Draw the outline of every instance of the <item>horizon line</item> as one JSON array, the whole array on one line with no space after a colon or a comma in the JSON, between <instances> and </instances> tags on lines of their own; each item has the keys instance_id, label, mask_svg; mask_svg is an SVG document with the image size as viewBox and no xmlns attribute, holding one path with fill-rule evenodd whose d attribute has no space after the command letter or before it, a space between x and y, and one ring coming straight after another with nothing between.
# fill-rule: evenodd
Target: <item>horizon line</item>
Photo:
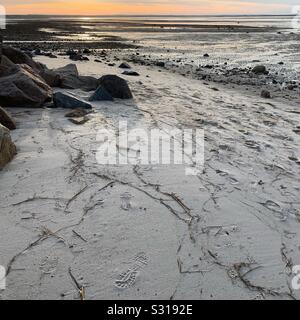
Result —
<instances>
[{"instance_id":1,"label":"horizon line","mask_svg":"<svg viewBox=\"0 0 300 320\"><path fill-rule=\"evenodd\" d=\"M83 17L105 17L109 16L113 17L117 16L132 17L182 17L194 17L211 16L215 17L216 16L292 16L297 15L292 13L273 14L269 14L265 13L265 14L260 13L254 14L200 14L193 14L195 15L189 14L137 14L109 14L89 15L81 14L83 15L75 14L46 14L40 13L42 14L6 14L7 17L12 16L62 16Z\"/></svg>"}]
</instances>

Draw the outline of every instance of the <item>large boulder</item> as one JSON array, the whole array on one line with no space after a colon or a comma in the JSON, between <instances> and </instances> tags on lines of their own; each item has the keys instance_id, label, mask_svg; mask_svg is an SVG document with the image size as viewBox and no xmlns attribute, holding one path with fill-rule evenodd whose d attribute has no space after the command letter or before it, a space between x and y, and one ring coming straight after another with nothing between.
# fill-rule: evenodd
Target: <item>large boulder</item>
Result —
<instances>
[{"instance_id":1,"label":"large boulder","mask_svg":"<svg viewBox=\"0 0 300 320\"><path fill-rule=\"evenodd\" d=\"M7 111L0 107L0 124L11 130L17 129L16 128L16 124L14 120L11 116L11 115L7 113Z\"/></svg>"},{"instance_id":2,"label":"large boulder","mask_svg":"<svg viewBox=\"0 0 300 320\"><path fill-rule=\"evenodd\" d=\"M17 65L9 69L8 75L4 76L0 78L0 104L4 107L42 107L44 103L52 99L52 90L45 82L32 68L25 64L23 65Z\"/></svg>"},{"instance_id":3,"label":"large boulder","mask_svg":"<svg viewBox=\"0 0 300 320\"><path fill-rule=\"evenodd\" d=\"M77 76L78 78L79 74L76 64L69 64L65 66L60 68L54 69L53 71L61 75L62 76L71 76L69 75Z\"/></svg>"},{"instance_id":4,"label":"large boulder","mask_svg":"<svg viewBox=\"0 0 300 320\"><path fill-rule=\"evenodd\" d=\"M6 56L9 60L16 64L26 64L32 68L34 70L38 72L42 70L42 65L36 62L30 57L26 54L20 50L9 46L3 46L2 50L2 54Z\"/></svg>"},{"instance_id":5,"label":"large boulder","mask_svg":"<svg viewBox=\"0 0 300 320\"><path fill-rule=\"evenodd\" d=\"M56 92L53 97L54 105L56 108L61 108L76 109L80 108L85 109L91 109L92 107L91 105L84 101L79 99L73 95L60 92Z\"/></svg>"},{"instance_id":6,"label":"large boulder","mask_svg":"<svg viewBox=\"0 0 300 320\"><path fill-rule=\"evenodd\" d=\"M126 80L123 79L115 75L105 75L99 79L99 85L103 87L113 98L126 99L131 99L134 97L133 96L129 87L126 81Z\"/></svg>"},{"instance_id":7,"label":"large boulder","mask_svg":"<svg viewBox=\"0 0 300 320\"><path fill-rule=\"evenodd\" d=\"M50 87L60 87L61 85L61 75L56 72L52 70L46 69L45 69L39 73L40 75Z\"/></svg>"},{"instance_id":8,"label":"large boulder","mask_svg":"<svg viewBox=\"0 0 300 320\"><path fill-rule=\"evenodd\" d=\"M0 124L0 170L8 163L12 160L16 153L16 148L14 144L11 139L10 132L8 129Z\"/></svg>"},{"instance_id":9,"label":"large boulder","mask_svg":"<svg viewBox=\"0 0 300 320\"><path fill-rule=\"evenodd\" d=\"M113 97L109 94L105 88L101 86L99 86L95 92L90 96L89 101L113 101Z\"/></svg>"},{"instance_id":10,"label":"large boulder","mask_svg":"<svg viewBox=\"0 0 300 320\"><path fill-rule=\"evenodd\" d=\"M11 74L11 71L14 66L15 68L15 64L6 57L7 56L2 55L0 63L0 77L6 76Z\"/></svg>"},{"instance_id":11,"label":"large boulder","mask_svg":"<svg viewBox=\"0 0 300 320\"><path fill-rule=\"evenodd\" d=\"M55 73L59 74L61 79L60 82L60 87L66 89L81 89L87 91L89 91L96 90L99 84L99 80L93 77L89 76L80 76L78 72L77 68L75 64L69 64L67 66L53 70Z\"/></svg>"}]
</instances>

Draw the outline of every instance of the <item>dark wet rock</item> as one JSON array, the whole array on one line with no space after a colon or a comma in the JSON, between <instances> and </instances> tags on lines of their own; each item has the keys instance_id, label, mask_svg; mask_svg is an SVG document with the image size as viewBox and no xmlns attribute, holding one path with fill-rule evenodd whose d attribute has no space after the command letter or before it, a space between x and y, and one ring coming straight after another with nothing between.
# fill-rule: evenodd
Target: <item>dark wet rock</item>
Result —
<instances>
[{"instance_id":1,"label":"dark wet rock","mask_svg":"<svg viewBox=\"0 0 300 320\"><path fill-rule=\"evenodd\" d=\"M205 57L209 57L209 55L210 54L206 53L202 56Z\"/></svg>"},{"instance_id":2,"label":"dark wet rock","mask_svg":"<svg viewBox=\"0 0 300 320\"><path fill-rule=\"evenodd\" d=\"M297 85L293 84L289 84L287 87L288 90L292 91L297 88Z\"/></svg>"},{"instance_id":3,"label":"dark wet rock","mask_svg":"<svg viewBox=\"0 0 300 320\"><path fill-rule=\"evenodd\" d=\"M104 87L100 85L97 89L91 96L89 99L89 101L113 101L113 97L111 95Z\"/></svg>"},{"instance_id":4,"label":"dark wet rock","mask_svg":"<svg viewBox=\"0 0 300 320\"><path fill-rule=\"evenodd\" d=\"M121 74L125 75L130 76L140 76L140 74L134 71L130 70L126 71L125 71Z\"/></svg>"},{"instance_id":5,"label":"dark wet rock","mask_svg":"<svg viewBox=\"0 0 300 320\"><path fill-rule=\"evenodd\" d=\"M2 55L0 67L0 77L6 76L11 74L11 71L14 66L15 68L15 64L6 57L7 56Z\"/></svg>"},{"instance_id":6,"label":"dark wet rock","mask_svg":"<svg viewBox=\"0 0 300 320\"><path fill-rule=\"evenodd\" d=\"M160 62L156 62L156 66L161 67L165 67L165 62L158 61Z\"/></svg>"},{"instance_id":7,"label":"dark wet rock","mask_svg":"<svg viewBox=\"0 0 300 320\"><path fill-rule=\"evenodd\" d=\"M58 108L76 109L78 108L87 109L91 109L92 107L91 105L84 101L79 99L76 97L70 94L59 92L58 92L53 95L53 99L55 107Z\"/></svg>"},{"instance_id":8,"label":"dark wet rock","mask_svg":"<svg viewBox=\"0 0 300 320\"><path fill-rule=\"evenodd\" d=\"M75 76L79 76L79 73L76 64L69 64L63 67L52 70L58 73L63 76L67 76L71 75Z\"/></svg>"},{"instance_id":9,"label":"dark wet rock","mask_svg":"<svg viewBox=\"0 0 300 320\"><path fill-rule=\"evenodd\" d=\"M53 70L55 72L59 74L61 79L60 82L60 86L61 88L70 89L81 89L87 91L89 91L96 90L99 84L99 80L93 77L87 76L79 76L78 70L75 64L69 64L67 66Z\"/></svg>"},{"instance_id":10,"label":"dark wet rock","mask_svg":"<svg viewBox=\"0 0 300 320\"><path fill-rule=\"evenodd\" d=\"M128 63L124 62L120 64L119 67L119 68L124 69L131 69L131 67Z\"/></svg>"},{"instance_id":11,"label":"dark wet rock","mask_svg":"<svg viewBox=\"0 0 300 320\"><path fill-rule=\"evenodd\" d=\"M10 61L16 64L26 64L36 71L41 71L42 69L41 65L40 64L35 62L32 58L20 50L12 47L7 46L3 46L2 50L2 54L6 56Z\"/></svg>"},{"instance_id":12,"label":"dark wet rock","mask_svg":"<svg viewBox=\"0 0 300 320\"><path fill-rule=\"evenodd\" d=\"M252 69L252 71L253 73L258 74L265 74L267 71L266 67L263 65L258 65L256 66Z\"/></svg>"},{"instance_id":13,"label":"dark wet rock","mask_svg":"<svg viewBox=\"0 0 300 320\"><path fill-rule=\"evenodd\" d=\"M9 74L0 78L0 104L4 107L42 107L45 102L52 100L52 89L32 68L25 64L21 65L16 65L7 71Z\"/></svg>"},{"instance_id":14,"label":"dark wet rock","mask_svg":"<svg viewBox=\"0 0 300 320\"><path fill-rule=\"evenodd\" d=\"M106 75L102 77L101 77L99 81L99 83L113 98L126 99L131 99L134 97L133 96L129 87L126 80L123 79L115 75Z\"/></svg>"},{"instance_id":15,"label":"dark wet rock","mask_svg":"<svg viewBox=\"0 0 300 320\"><path fill-rule=\"evenodd\" d=\"M91 52L91 50L87 48L86 47L83 51L84 54L90 54Z\"/></svg>"},{"instance_id":16,"label":"dark wet rock","mask_svg":"<svg viewBox=\"0 0 300 320\"><path fill-rule=\"evenodd\" d=\"M271 97L271 93L267 90L262 90L261 93L261 97L263 98L270 99Z\"/></svg>"},{"instance_id":17,"label":"dark wet rock","mask_svg":"<svg viewBox=\"0 0 300 320\"><path fill-rule=\"evenodd\" d=\"M71 60L76 61L81 61L83 57L81 54L74 52L70 54L69 57Z\"/></svg>"},{"instance_id":18,"label":"dark wet rock","mask_svg":"<svg viewBox=\"0 0 300 320\"><path fill-rule=\"evenodd\" d=\"M56 59L58 57L52 53L51 52L48 56L47 54L48 57L54 59L52 58Z\"/></svg>"},{"instance_id":19,"label":"dark wet rock","mask_svg":"<svg viewBox=\"0 0 300 320\"><path fill-rule=\"evenodd\" d=\"M61 83L61 75L56 72L52 70L51 70L46 69L41 72L40 71L40 75L50 87L60 87Z\"/></svg>"},{"instance_id":20,"label":"dark wet rock","mask_svg":"<svg viewBox=\"0 0 300 320\"><path fill-rule=\"evenodd\" d=\"M78 118L83 117L89 113L84 109L76 109L74 110L73 110L65 114L65 117L70 118Z\"/></svg>"},{"instance_id":21,"label":"dark wet rock","mask_svg":"<svg viewBox=\"0 0 300 320\"><path fill-rule=\"evenodd\" d=\"M16 154L16 147L12 141L9 129L8 129L0 124L0 170L2 170L6 164L8 164L13 158Z\"/></svg>"},{"instance_id":22,"label":"dark wet rock","mask_svg":"<svg viewBox=\"0 0 300 320\"><path fill-rule=\"evenodd\" d=\"M15 130L16 128L16 124L14 120L10 114L7 111L0 107L0 124L4 126L10 130Z\"/></svg>"}]
</instances>

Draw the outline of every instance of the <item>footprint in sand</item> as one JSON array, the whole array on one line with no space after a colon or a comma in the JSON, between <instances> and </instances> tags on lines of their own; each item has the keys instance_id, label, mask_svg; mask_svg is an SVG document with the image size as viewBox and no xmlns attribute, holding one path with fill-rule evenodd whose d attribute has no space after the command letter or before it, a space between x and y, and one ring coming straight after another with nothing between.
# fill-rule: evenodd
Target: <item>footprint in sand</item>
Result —
<instances>
[{"instance_id":1,"label":"footprint in sand","mask_svg":"<svg viewBox=\"0 0 300 320\"><path fill-rule=\"evenodd\" d=\"M132 265L128 269L128 270L120 274L118 278L115 282L115 286L119 289L127 289L131 287L135 284L136 281L140 271L148 265L149 260L147 256L144 252L140 252L142 253L137 254L134 259Z\"/></svg>"},{"instance_id":2,"label":"footprint in sand","mask_svg":"<svg viewBox=\"0 0 300 320\"><path fill-rule=\"evenodd\" d=\"M131 199L134 197L129 193L127 192L121 195L121 208L126 211L128 211L133 208L132 207Z\"/></svg>"}]
</instances>

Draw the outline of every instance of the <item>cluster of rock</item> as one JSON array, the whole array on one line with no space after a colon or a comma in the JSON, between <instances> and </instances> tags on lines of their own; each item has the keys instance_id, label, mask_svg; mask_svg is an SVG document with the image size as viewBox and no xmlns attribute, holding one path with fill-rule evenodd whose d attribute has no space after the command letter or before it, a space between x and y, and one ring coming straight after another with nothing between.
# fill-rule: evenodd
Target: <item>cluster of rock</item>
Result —
<instances>
[{"instance_id":1,"label":"cluster of rock","mask_svg":"<svg viewBox=\"0 0 300 320\"><path fill-rule=\"evenodd\" d=\"M17 49L7 46L2 45L0 40L0 105L5 108L10 107L23 107L38 108L46 105L51 107L77 109L92 109L91 104L78 98L74 95L60 92L53 93L53 88L74 89L79 89L87 91L93 91L90 97L89 101L113 101L114 98L121 99L130 99L133 97L127 82L123 79L114 75L106 75L99 79L93 77L80 75L75 64L70 64L62 68L50 70L44 65L34 61L29 55ZM0 107L0 170L11 160L16 153L16 148L12 141L9 130L15 130L16 124L7 111ZM84 114L82 117L70 117L70 121L77 124L82 124L87 120ZM74 60L81 60L73 54L70 53Z\"/></svg>"}]
</instances>

